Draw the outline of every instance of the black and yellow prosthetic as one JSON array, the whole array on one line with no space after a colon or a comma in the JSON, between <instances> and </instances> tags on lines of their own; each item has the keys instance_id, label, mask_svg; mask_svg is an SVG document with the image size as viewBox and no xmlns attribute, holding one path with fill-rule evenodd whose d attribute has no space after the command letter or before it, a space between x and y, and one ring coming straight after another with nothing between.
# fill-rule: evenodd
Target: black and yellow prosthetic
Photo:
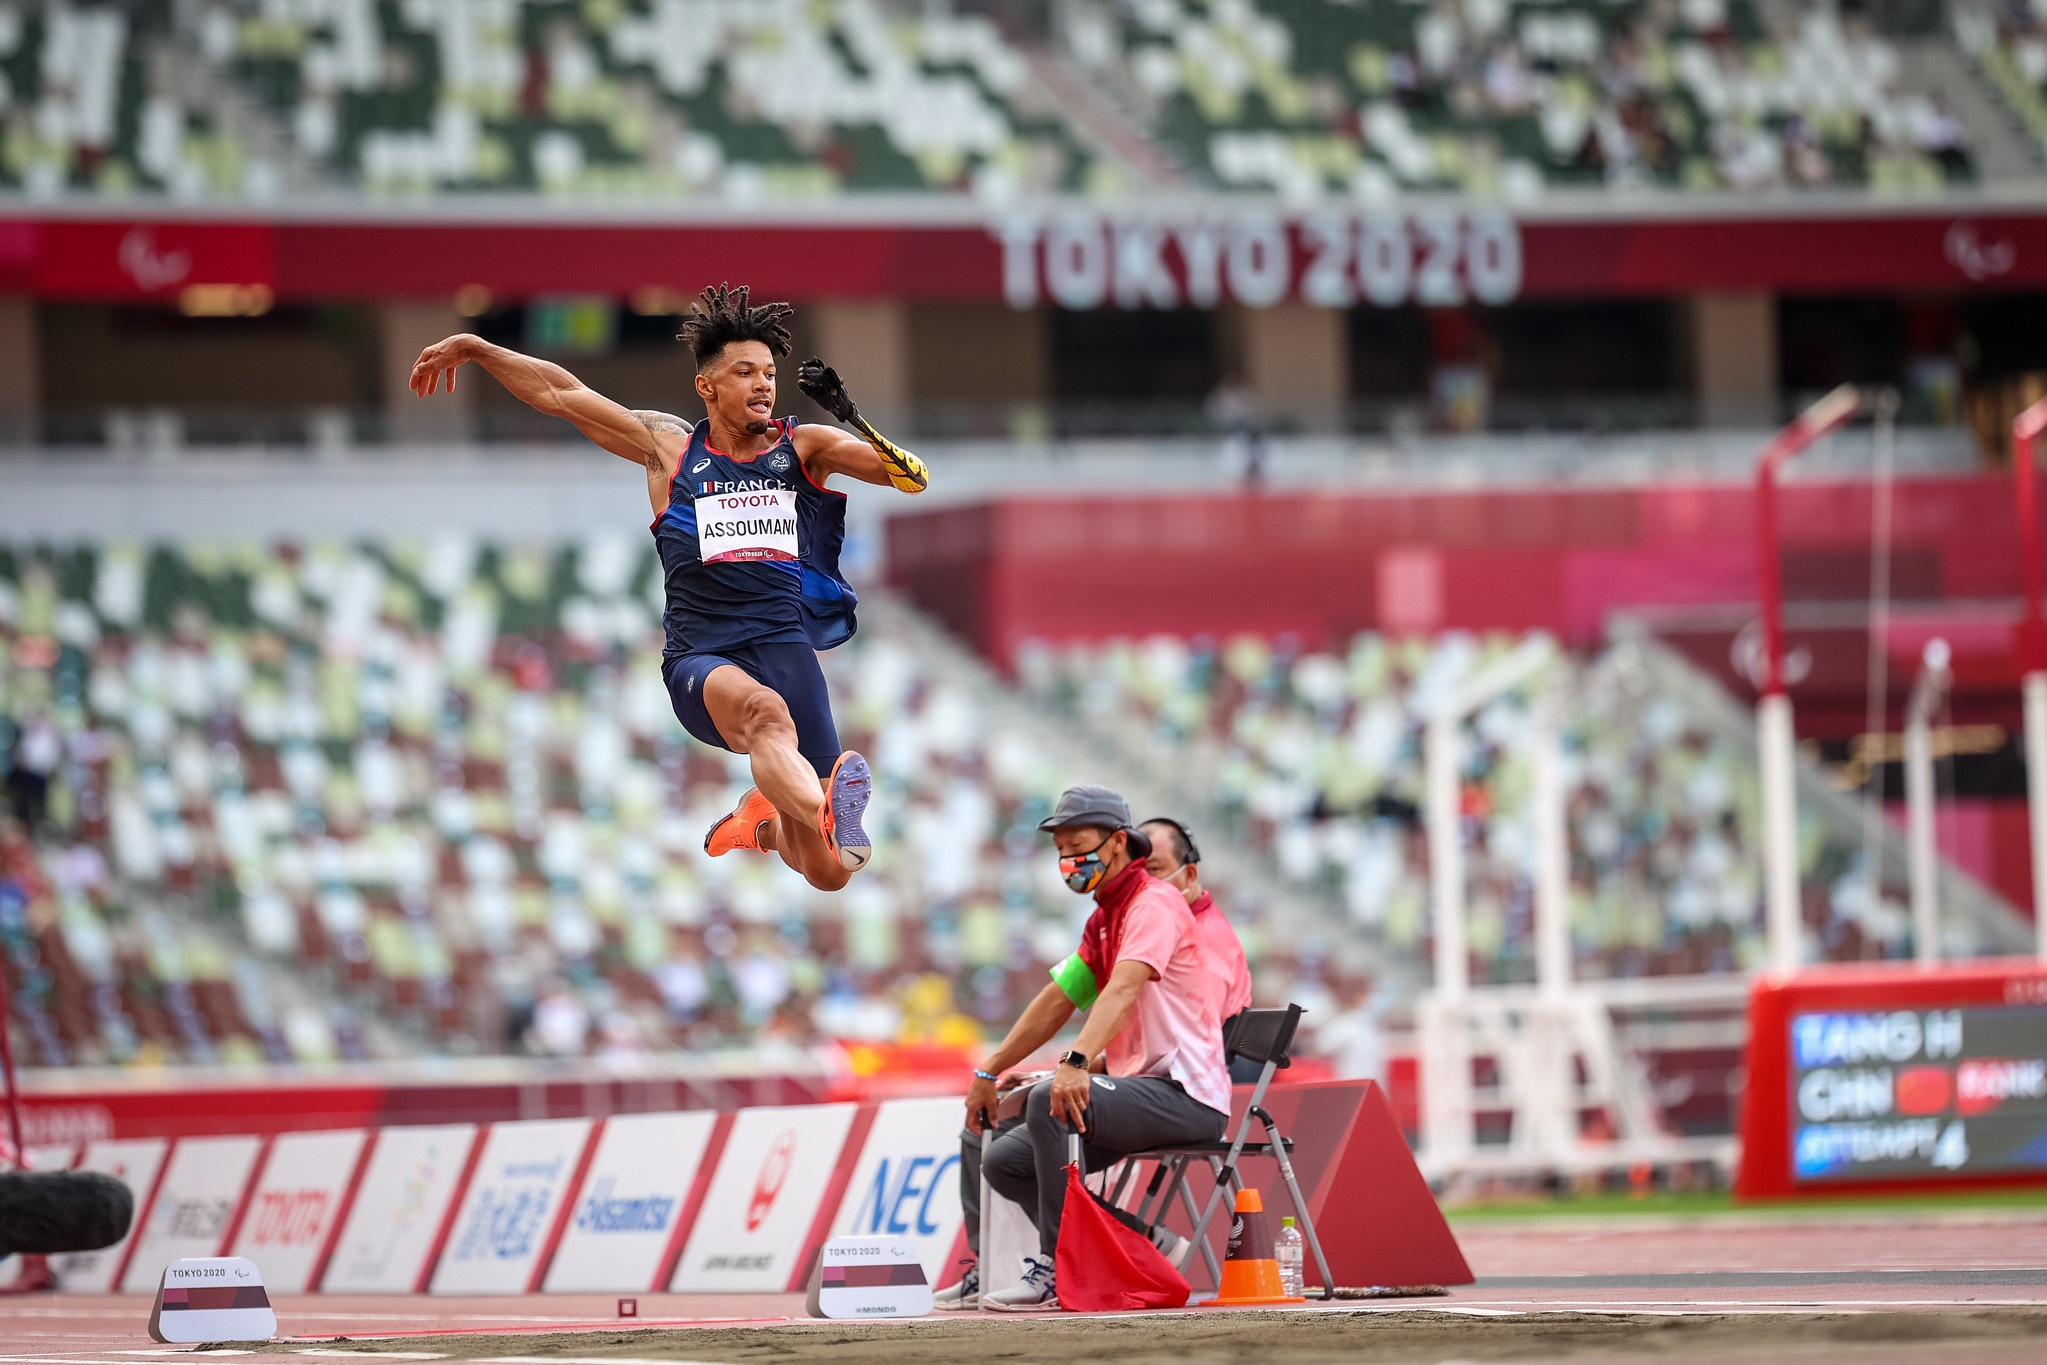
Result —
<instances>
[{"instance_id":1,"label":"black and yellow prosthetic","mask_svg":"<svg viewBox=\"0 0 2047 1365\"><path fill-rule=\"evenodd\" d=\"M799 367L797 381L800 390L837 419L851 427L876 451L893 487L911 495L922 492L929 484L929 471L921 459L897 446L879 432L861 415L835 370L814 356Z\"/></svg>"}]
</instances>

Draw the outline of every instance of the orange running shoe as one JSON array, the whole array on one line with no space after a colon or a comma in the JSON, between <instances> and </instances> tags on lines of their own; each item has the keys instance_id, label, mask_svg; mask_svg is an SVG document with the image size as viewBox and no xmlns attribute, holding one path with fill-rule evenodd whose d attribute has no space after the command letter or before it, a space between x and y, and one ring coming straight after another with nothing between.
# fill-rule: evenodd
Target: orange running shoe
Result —
<instances>
[{"instance_id":1,"label":"orange running shoe","mask_svg":"<svg viewBox=\"0 0 2047 1365\"><path fill-rule=\"evenodd\" d=\"M736 850L763 851L759 838L760 827L777 816L778 812L757 788L748 788L734 811L721 818L706 835L704 845L706 852L714 857Z\"/></svg>"}]
</instances>

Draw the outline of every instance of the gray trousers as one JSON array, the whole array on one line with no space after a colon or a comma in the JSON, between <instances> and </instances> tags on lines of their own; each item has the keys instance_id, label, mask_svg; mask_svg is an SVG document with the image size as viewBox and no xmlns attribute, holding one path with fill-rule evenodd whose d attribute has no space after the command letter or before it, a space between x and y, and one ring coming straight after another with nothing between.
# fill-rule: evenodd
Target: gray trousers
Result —
<instances>
[{"instance_id":1,"label":"gray trousers","mask_svg":"<svg viewBox=\"0 0 2047 1365\"><path fill-rule=\"evenodd\" d=\"M1189 1097L1177 1082L1163 1077L1093 1077L1083 1150L1084 1170L1098 1173L1127 1154L1165 1145L1220 1140L1227 1127L1228 1117ZM989 1153L987 1175L991 1189L1022 1206L1038 1232L1041 1254L1049 1258L1055 1253L1066 1188L1064 1169L1068 1162L1068 1136L1063 1124L1050 1114L1050 1084L1042 1081L1028 1094L1023 1115L998 1125ZM963 1130L960 1193L968 1244L978 1257L981 1243L981 1136ZM1117 1211L1120 1219L1141 1233L1149 1230L1128 1214Z\"/></svg>"}]
</instances>

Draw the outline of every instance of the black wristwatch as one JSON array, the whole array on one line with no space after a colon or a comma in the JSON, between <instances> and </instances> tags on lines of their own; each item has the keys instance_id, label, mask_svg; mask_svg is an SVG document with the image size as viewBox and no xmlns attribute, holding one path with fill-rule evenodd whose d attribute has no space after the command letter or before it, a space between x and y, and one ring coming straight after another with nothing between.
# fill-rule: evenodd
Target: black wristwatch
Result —
<instances>
[{"instance_id":1,"label":"black wristwatch","mask_svg":"<svg viewBox=\"0 0 2047 1365\"><path fill-rule=\"evenodd\" d=\"M1061 1064L1070 1065L1084 1072L1089 1069L1090 1059L1087 1054L1077 1050L1070 1050L1058 1058Z\"/></svg>"}]
</instances>

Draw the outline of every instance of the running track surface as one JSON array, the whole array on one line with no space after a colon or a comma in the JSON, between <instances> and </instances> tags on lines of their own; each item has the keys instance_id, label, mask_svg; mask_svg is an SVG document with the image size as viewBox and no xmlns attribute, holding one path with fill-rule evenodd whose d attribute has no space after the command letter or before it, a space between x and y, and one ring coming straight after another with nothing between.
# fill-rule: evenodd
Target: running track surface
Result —
<instances>
[{"instance_id":1,"label":"running track surface","mask_svg":"<svg viewBox=\"0 0 2047 1365\"><path fill-rule=\"evenodd\" d=\"M1443 1297L1344 1304L1345 1308L1397 1312L1420 1308L1490 1315L1577 1309L1670 1313L1924 1311L2012 1306L2047 1307L2047 1209L1863 1217L1742 1215L1703 1219L1557 1218L1458 1227L1458 1238L1480 1282ZM616 1295L553 1295L528 1297L304 1296L276 1300L280 1334L298 1338L408 1336L432 1332L553 1331L619 1326ZM137 1365L178 1352L147 1339L148 1296L44 1294L0 1299L0 1365ZM804 1313L800 1295L639 1295L639 1325L773 1325ZM296 1352L317 1346L309 1341L236 1357L233 1365L311 1361Z\"/></svg>"}]
</instances>

